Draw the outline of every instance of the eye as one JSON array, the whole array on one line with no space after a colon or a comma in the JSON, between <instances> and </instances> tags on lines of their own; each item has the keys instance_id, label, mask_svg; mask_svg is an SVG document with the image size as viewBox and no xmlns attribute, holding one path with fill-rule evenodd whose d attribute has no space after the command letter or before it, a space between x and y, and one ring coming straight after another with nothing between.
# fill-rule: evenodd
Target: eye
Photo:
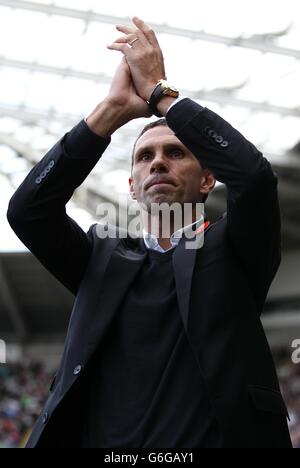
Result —
<instances>
[{"instance_id":1,"label":"eye","mask_svg":"<svg viewBox=\"0 0 300 468\"><path fill-rule=\"evenodd\" d=\"M177 157L181 157L183 154L182 150L178 149L173 149L175 150L172 150L170 154L173 156Z\"/></svg>"},{"instance_id":2,"label":"eye","mask_svg":"<svg viewBox=\"0 0 300 468\"><path fill-rule=\"evenodd\" d=\"M147 161L151 156L149 153L145 153L141 155L139 159L143 161Z\"/></svg>"}]
</instances>

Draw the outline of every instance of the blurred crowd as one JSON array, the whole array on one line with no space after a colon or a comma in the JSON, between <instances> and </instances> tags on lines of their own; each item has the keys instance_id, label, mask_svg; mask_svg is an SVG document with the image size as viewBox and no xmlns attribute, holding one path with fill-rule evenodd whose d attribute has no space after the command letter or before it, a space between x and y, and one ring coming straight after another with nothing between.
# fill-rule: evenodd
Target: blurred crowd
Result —
<instances>
[{"instance_id":1,"label":"blurred crowd","mask_svg":"<svg viewBox=\"0 0 300 468\"><path fill-rule=\"evenodd\" d=\"M290 419L289 426L294 448L300 448L300 364L294 364L291 359L291 357L286 357L285 353L281 353L276 359L277 368L282 392L289 411Z\"/></svg>"},{"instance_id":2,"label":"blurred crowd","mask_svg":"<svg viewBox=\"0 0 300 468\"><path fill-rule=\"evenodd\" d=\"M28 437L30 431L41 410L47 396L52 374L47 373L41 364L31 364L29 365L18 365L0 366L0 448L16 448L24 446Z\"/></svg>"},{"instance_id":3,"label":"blurred crowd","mask_svg":"<svg viewBox=\"0 0 300 468\"><path fill-rule=\"evenodd\" d=\"M53 374L46 371L41 364L31 364L29 365L18 365L0 366L0 448L15 448L24 446L34 423L41 411L48 394L50 384ZM277 353L275 357L282 391L289 410L290 418L290 428L293 444L295 448L300 448L300 365L293 364L290 357L288 358L285 353Z\"/></svg>"}]
</instances>

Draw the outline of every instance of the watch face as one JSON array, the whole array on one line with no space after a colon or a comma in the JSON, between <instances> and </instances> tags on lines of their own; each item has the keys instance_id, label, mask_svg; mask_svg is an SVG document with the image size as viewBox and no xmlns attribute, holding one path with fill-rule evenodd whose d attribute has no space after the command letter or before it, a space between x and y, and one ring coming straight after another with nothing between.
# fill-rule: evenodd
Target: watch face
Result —
<instances>
[{"instance_id":1,"label":"watch face","mask_svg":"<svg viewBox=\"0 0 300 468\"><path fill-rule=\"evenodd\" d=\"M161 82L161 83L163 91L164 94L167 95L174 97L177 97L179 95L179 91L173 86L169 85L168 82L164 81Z\"/></svg>"},{"instance_id":2,"label":"watch face","mask_svg":"<svg viewBox=\"0 0 300 468\"><path fill-rule=\"evenodd\" d=\"M169 95L169 96L177 98L179 96L179 92L174 88L171 89L170 88L167 94Z\"/></svg>"}]
</instances>

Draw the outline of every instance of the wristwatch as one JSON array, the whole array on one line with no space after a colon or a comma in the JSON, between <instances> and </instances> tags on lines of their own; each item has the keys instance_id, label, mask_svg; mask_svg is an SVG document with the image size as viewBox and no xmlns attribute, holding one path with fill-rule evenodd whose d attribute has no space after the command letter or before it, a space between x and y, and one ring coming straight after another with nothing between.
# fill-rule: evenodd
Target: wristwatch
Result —
<instances>
[{"instance_id":1,"label":"wristwatch","mask_svg":"<svg viewBox=\"0 0 300 468\"><path fill-rule=\"evenodd\" d=\"M148 104L154 115L158 117L162 117L162 114L158 111L157 106L160 101L164 96L168 96L176 98L180 97L179 96L179 92L175 87L170 85L167 81L162 79L157 84L148 102Z\"/></svg>"}]
</instances>

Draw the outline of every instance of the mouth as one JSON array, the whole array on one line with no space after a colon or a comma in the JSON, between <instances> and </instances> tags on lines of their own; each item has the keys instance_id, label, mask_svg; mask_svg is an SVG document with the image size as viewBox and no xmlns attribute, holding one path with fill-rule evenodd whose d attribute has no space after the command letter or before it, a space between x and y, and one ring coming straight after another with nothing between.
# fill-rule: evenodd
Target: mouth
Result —
<instances>
[{"instance_id":1,"label":"mouth","mask_svg":"<svg viewBox=\"0 0 300 468\"><path fill-rule=\"evenodd\" d=\"M169 183L162 182L160 183L156 183L150 186L147 190L150 191L152 188L152 192L159 192L163 191L164 192L169 191L169 187L174 187L174 185Z\"/></svg>"},{"instance_id":2,"label":"mouth","mask_svg":"<svg viewBox=\"0 0 300 468\"><path fill-rule=\"evenodd\" d=\"M169 186L174 186L174 184L170 182L164 181L157 181L159 182L155 182L151 184L151 185L147 187L147 190L151 188L151 187L158 186L168 185Z\"/></svg>"}]
</instances>

